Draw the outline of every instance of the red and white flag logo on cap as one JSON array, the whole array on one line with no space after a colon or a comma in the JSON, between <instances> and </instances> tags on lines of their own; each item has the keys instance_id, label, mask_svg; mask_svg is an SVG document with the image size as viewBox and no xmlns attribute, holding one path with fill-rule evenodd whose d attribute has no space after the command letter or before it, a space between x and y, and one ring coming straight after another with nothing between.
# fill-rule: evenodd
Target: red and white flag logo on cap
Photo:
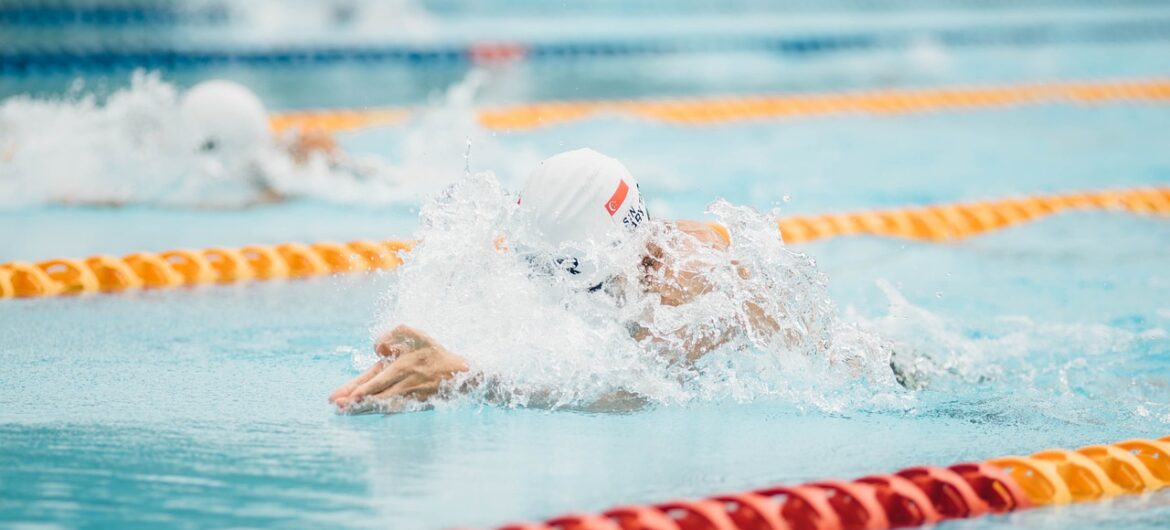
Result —
<instances>
[{"instance_id":1,"label":"red and white flag logo on cap","mask_svg":"<svg viewBox=\"0 0 1170 530\"><path fill-rule=\"evenodd\" d=\"M627 196L629 188L624 180L619 182L619 186L605 205L605 207L610 216L614 216L617 211L625 200Z\"/></svg>"}]
</instances>

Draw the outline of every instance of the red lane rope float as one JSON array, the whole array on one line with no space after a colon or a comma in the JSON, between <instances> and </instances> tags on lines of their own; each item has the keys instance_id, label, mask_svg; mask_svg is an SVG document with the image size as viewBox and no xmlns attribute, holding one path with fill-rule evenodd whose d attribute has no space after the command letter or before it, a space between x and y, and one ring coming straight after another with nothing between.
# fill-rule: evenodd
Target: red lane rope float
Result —
<instances>
[{"instance_id":1,"label":"red lane rope float","mask_svg":"<svg viewBox=\"0 0 1170 530\"><path fill-rule=\"evenodd\" d=\"M112 292L143 288L158 288L272 279L295 278L393 268L404 262L401 253L411 251L412 241L391 240L378 242L361 240L344 243L324 242L309 244L250 245L236 249L218 247L200 250L175 250L157 253L141 252L118 258L101 255L81 260L55 259L38 263L14 262L0 264L0 297L39 297L94 292ZM1006 199L998 201L783 218L776 223L785 242L795 244L836 236L863 235L906 238L934 242L958 240L1071 209L1101 209L1170 216L1170 188L1138 188ZM1073 456L1060 461L1060 466L1077 468L1080 458ZM1170 470L1158 479L1170 482ZM729 237L724 227L714 225L725 237Z\"/></svg>"},{"instance_id":2,"label":"red lane rope float","mask_svg":"<svg viewBox=\"0 0 1170 530\"><path fill-rule=\"evenodd\" d=\"M875 486L860 482L849 482L833 480L814 482L810 486L824 490L829 494L829 503L841 519L842 528L846 530L879 530L891 527L886 511L878 500Z\"/></svg>"},{"instance_id":3,"label":"red lane rope float","mask_svg":"<svg viewBox=\"0 0 1170 530\"><path fill-rule=\"evenodd\" d=\"M818 488L806 486L776 486L751 492L764 497L773 502L773 510L795 530L841 530L843 527L840 514L835 511L827 492Z\"/></svg>"},{"instance_id":4,"label":"red lane rope float","mask_svg":"<svg viewBox=\"0 0 1170 530\"><path fill-rule=\"evenodd\" d=\"M979 498L985 502L988 507L989 511L996 514L1031 507L1032 503L1015 481L1010 478L1003 470L985 463L964 463L953 465L949 469L961 477L968 483Z\"/></svg>"},{"instance_id":5,"label":"red lane rope float","mask_svg":"<svg viewBox=\"0 0 1170 530\"><path fill-rule=\"evenodd\" d=\"M926 496L925 492L909 480L896 475L874 475L862 478L855 481L874 487L875 496L885 512L891 528L898 528L918 526L935 523L942 519L942 515L938 513L930 499Z\"/></svg>"},{"instance_id":6,"label":"red lane rope float","mask_svg":"<svg viewBox=\"0 0 1170 530\"><path fill-rule=\"evenodd\" d=\"M1046 103L1100 104L1105 102L1128 101L1159 102L1170 101L1170 80L1147 80L1041 84L1012 86L868 91L841 93L767 95L695 99L581 101L544 102L483 109L478 111L478 119L483 126L490 129L521 130L567 122L604 114L616 114L685 125L701 125L740 120L851 113L887 115L947 109L979 108ZM352 109L305 111L274 114L269 123L275 132L293 129L335 132L364 127L396 124L408 120L417 109L404 108ZM503 58L515 51L491 49Z\"/></svg>"},{"instance_id":7,"label":"red lane rope float","mask_svg":"<svg viewBox=\"0 0 1170 530\"><path fill-rule=\"evenodd\" d=\"M769 499L760 495L748 493L715 496L713 499L723 503L729 516L737 527L742 530L789 530L793 528L777 511L773 509Z\"/></svg>"},{"instance_id":8,"label":"red lane rope float","mask_svg":"<svg viewBox=\"0 0 1170 530\"><path fill-rule=\"evenodd\" d=\"M773 486L746 493L717 495L694 501L683 500L647 505L625 505L596 514L575 514L552 518L540 523L522 523L503 526L498 530L880 530L928 525L947 519L969 518L991 513L1005 513L1041 505L1105 499L1116 495L1152 492L1170 485L1170 436L1155 440L1130 440L1108 445L1092 445L1073 451L1052 448L1027 457L1001 457L982 462L956 464L947 468L928 466L911 467L888 475L873 475L852 481L825 480L794 486Z\"/></svg>"},{"instance_id":9,"label":"red lane rope float","mask_svg":"<svg viewBox=\"0 0 1170 530\"><path fill-rule=\"evenodd\" d=\"M948 469L928 466L921 466L904 469L895 474L910 481L927 495L936 510L944 519L976 517L989 512L990 508L976 493L974 489L958 474Z\"/></svg>"}]
</instances>

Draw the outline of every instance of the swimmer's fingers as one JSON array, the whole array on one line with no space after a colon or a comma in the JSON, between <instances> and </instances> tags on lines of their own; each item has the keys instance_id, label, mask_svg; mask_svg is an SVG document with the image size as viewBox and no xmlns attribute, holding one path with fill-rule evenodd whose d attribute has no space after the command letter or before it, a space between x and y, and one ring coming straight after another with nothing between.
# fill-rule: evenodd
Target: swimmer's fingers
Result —
<instances>
[{"instance_id":1,"label":"swimmer's fingers","mask_svg":"<svg viewBox=\"0 0 1170 530\"><path fill-rule=\"evenodd\" d=\"M399 362L392 362L387 365L383 363L386 367L367 381L357 386L348 396L351 400L360 401L366 397L380 393L392 387L406 377L409 373Z\"/></svg>"},{"instance_id":2,"label":"swimmer's fingers","mask_svg":"<svg viewBox=\"0 0 1170 530\"><path fill-rule=\"evenodd\" d=\"M410 350L407 345L398 343L380 343L375 347L375 351L379 356L393 360Z\"/></svg>"},{"instance_id":3,"label":"swimmer's fingers","mask_svg":"<svg viewBox=\"0 0 1170 530\"><path fill-rule=\"evenodd\" d=\"M385 367L385 363L377 362L375 365L365 372L354 378L334 391L329 397L330 403L335 403L340 399L348 396L359 386L365 383L380 372Z\"/></svg>"},{"instance_id":4,"label":"swimmer's fingers","mask_svg":"<svg viewBox=\"0 0 1170 530\"><path fill-rule=\"evenodd\" d=\"M400 383L378 393L373 397L379 399L402 398L417 399L421 401L430 397L439 391L439 385L440 381L430 381L406 379Z\"/></svg>"},{"instance_id":5,"label":"swimmer's fingers","mask_svg":"<svg viewBox=\"0 0 1170 530\"><path fill-rule=\"evenodd\" d=\"M402 398L396 397L384 399L371 397L359 402L350 402L346 406L338 408L338 413L348 415L356 415L372 413L391 414L399 413L418 409L419 405L413 404L409 401Z\"/></svg>"},{"instance_id":6,"label":"swimmer's fingers","mask_svg":"<svg viewBox=\"0 0 1170 530\"><path fill-rule=\"evenodd\" d=\"M440 347L426 347L407 352L391 362L383 362L384 368L368 380L358 386L346 396L341 397L336 402L339 408L344 411L355 404L368 400L379 402L389 399L418 400L425 400L438 393L443 382L452 378L456 373L469 371L462 358Z\"/></svg>"},{"instance_id":7,"label":"swimmer's fingers","mask_svg":"<svg viewBox=\"0 0 1170 530\"><path fill-rule=\"evenodd\" d=\"M350 395L339 399L336 403L339 413L348 414L381 413L386 414L404 412L413 404L427 399L439 391L440 380L428 381L420 373L411 373L406 370L400 370L402 377L394 381L381 391L372 392L367 389L377 387L364 385ZM370 381L367 385L380 385L391 379L388 377L381 380L377 379Z\"/></svg>"},{"instance_id":8,"label":"swimmer's fingers","mask_svg":"<svg viewBox=\"0 0 1170 530\"><path fill-rule=\"evenodd\" d=\"M350 415L356 415L380 412L395 412L392 408L391 404L372 399L368 399L360 401L354 401L343 397L344 401L339 401L337 411L339 414Z\"/></svg>"},{"instance_id":9,"label":"swimmer's fingers","mask_svg":"<svg viewBox=\"0 0 1170 530\"><path fill-rule=\"evenodd\" d=\"M386 357L390 355L390 347L396 344L395 339L395 329L382 334L375 343L374 349L377 354L381 356Z\"/></svg>"},{"instance_id":10,"label":"swimmer's fingers","mask_svg":"<svg viewBox=\"0 0 1170 530\"><path fill-rule=\"evenodd\" d=\"M436 379L429 379L415 375L405 378L389 388L373 396L376 400L393 403L399 398L422 401L438 393L442 380Z\"/></svg>"},{"instance_id":11,"label":"swimmer's fingers","mask_svg":"<svg viewBox=\"0 0 1170 530\"><path fill-rule=\"evenodd\" d=\"M395 357L407 351L416 349L430 339L413 328L405 325L399 325L384 334L375 342L375 352L384 357Z\"/></svg>"},{"instance_id":12,"label":"swimmer's fingers","mask_svg":"<svg viewBox=\"0 0 1170 530\"><path fill-rule=\"evenodd\" d=\"M411 349L417 349L437 345L436 341L428 335L416 328L405 325L399 325L390 332L391 340L391 344L403 344L407 346Z\"/></svg>"}]
</instances>

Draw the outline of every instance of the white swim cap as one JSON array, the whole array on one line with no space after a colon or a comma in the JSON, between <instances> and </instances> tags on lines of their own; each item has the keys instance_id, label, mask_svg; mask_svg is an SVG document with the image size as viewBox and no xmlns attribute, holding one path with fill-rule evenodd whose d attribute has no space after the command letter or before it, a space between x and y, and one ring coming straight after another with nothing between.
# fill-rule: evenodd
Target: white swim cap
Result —
<instances>
[{"instance_id":1,"label":"white swim cap","mask_svg":"<svg viewBox=\"0 0 1170 530\"><path fill-rule=\"evenodd\" d=\"M183 96L180 106L180 111L186 126L191 128L196 149L204 152L237 155L248 153L269 139L269 130L267 113L262 102L251 90L237 83L224 80L204 81L193 87Z\"/></svg>"},{"instance_id":2,"label":"white swim cap","mask_svg":"<svg viewBox=\"0 0 1170 530\"><path fill-rule=\"evenodd\" d=\"M533 230L548 248L528 257L530 263L550 271L563 270L573 274L573 283L590 291L599 289L615 271L609 271L615 264L595 252L621 240L649 220L636 180L620 162L589 149L579 149L556 155L544 161L533 171L520 195L520 207L529 217Z\"/></svg>"},{"instance_id":3,"label":"white swim cap","mask_svg":"<svg viewBox=\"0 0 1170 530\"><path fill-rule=\"evenodd\" d=\"M521 207L532 214L535 227L547 244L558 245L568 242L603 241L629 233L647 220L647 215L637 182L626 168L617 160L586 148L558 154L542 162L530 175L521 193Z\"/></svg>"}]
</instances>

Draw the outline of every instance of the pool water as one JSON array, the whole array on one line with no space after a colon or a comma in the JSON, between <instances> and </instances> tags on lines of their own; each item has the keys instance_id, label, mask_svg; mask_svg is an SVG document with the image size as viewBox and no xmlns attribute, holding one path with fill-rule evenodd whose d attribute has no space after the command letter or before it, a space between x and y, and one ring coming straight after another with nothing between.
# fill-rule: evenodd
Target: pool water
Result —
<instances>
[{"instance_id":1,"label":"pool water","mask_svg":"<svg viewBox=\"0 0 1170 530\"><path fill-rule=\"evenodd\" d=\"M804 404L765 399L750 403L704 402L615 414L519 409L473 404L397 416L335 416L323 399L327 392L354 374L345 346L365 349L380 295L394 278L377 275L72 299L5 302L5 321L20 340L7 340L4 378L2 513L11 521L121 526L128 523L215 526L433 527L487 525L513 519L833 476L853 476L918 464L936 464L1162 433L1170 420L1167 321L1166 241L1170 231L1163 221L1102 214L1070 215L959 245L935 246L880 240L840 240L808 248L831 276L835 300L873 318L894 318L872 280L885 277L939 324L912 312L894 325L909 341L961 349L1002 370L1031 373L978 384L956 378L920 395L912 410L821 412ZM1121 527L1160 527L1170 513L1165 494L1104 505L1039 510L962 525L1092 527L1104 520Z\"/></svg>"},{"instance_id":2,"label":"pool water","mask_svg":"<svg viewBox=\"0 0 1170 530\"><path fill-rule=\"evenodd\" d=\"M932 368L924 391L885 387L860 392L813 379L779 382L815 392L692 396L619 413L513 406L473 398L440 404L433 410L395 415L337 416L324 398L366 363L373 334L393 323L393 296L405 289L395 272L109 295L0 301L0 526L55 527L95 526L413 528L486 527L516 520L832 477L848 478L920 464L939 464L1170 434L1170 221L1110 212L1072 212L947 245L855 236L798 246L826 275L838 321L873 334L897 351L925 355ZM688 128L609 115L520 133L477 131L468 109L436 102L450 118L348 132L337 137L347 151L425 162L446 184L462 178L464 141L472 137L471 171L494 171L504 187L516 189L536 160L561 150L587 145L621 159L640 180L652 214L661 218L698 218L715 197L786 215L992 198L1013 195L1170 184L1170 107L1151 103L1054 104L888 116L853 115L764 120ZM679 58L623 58L566 68L547 65L493 74L480 94L486 101L651 96L640 83L617 89L602 82L625 71L653 72L663 95L1023 82L1054 79L1166 77L1170 42L932 50L943 58L915 65L897 52L856 52L794 64L742 54L713 54L691 63ZM7 198L0 209L0 261L254 243L406 237L418 232L419 201L355 202L324 194L277 205L223 211L176 208L147 201L119 208L61 206L25 196ZM1170 522L1170 493L1164 493L943 524L945 528L1165 528ZM279 79L314 74L309 70L235 72L244 77L269 79L260 92L273 107L421 103L422 92L356 84L333 94L287 88ZM684 76L689 63L745 73L735 82ZM464 74L372 73L438 85L461 80ZM915 25L946 25L956 14L911 12ZM422 154L409 151L419 135L447 145ZM21 79L13 94L53 80ZM162 76L185 87L195 73ZM1011 18L1045 20L1042 15L1009 13Z\"/></svg>"}]
</instances>

